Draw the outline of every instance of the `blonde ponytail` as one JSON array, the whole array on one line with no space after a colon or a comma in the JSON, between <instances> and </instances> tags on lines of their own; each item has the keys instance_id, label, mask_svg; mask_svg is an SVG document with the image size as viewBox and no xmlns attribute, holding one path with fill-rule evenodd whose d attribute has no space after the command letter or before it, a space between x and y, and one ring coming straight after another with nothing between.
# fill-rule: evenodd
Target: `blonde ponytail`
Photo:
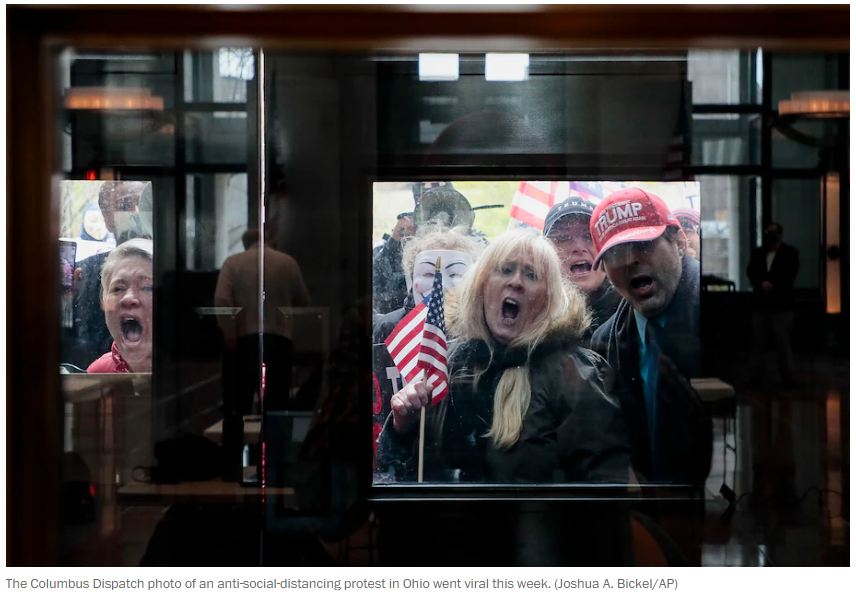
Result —
<instances>
[{"instance_id":1,"label":"blonde ponytail","mask_svg":"<svg viewBox=\"0 0 856 596\"><path fill-rule=\"evenodd\" d=\"M511 447L518 441L523 421L531 401L531 390L528 366L520 366L507 369L503 372L494 394L494 414L490 430L485 436L491 439L496 447L500 449L507 449Z\"/></svg>"},{"instance_id":2,"label":"blonde ponytail","mask_svg":"<svg viewBox=\"0 0 856 596\"><path fill-rule=\"evenodd\" d=\"M446 296L446 323L451 337L463 340L480 340L486 343L491 354L491 362L497 346L485 319L483 289L491 274L509 260L530 259L538 277L547 280L546 304L527 330L509 343L508 348L525 350L530 357L535 348L552 333L559 331L569 337L580 337L590 324L584 296L571 282L563 277L556 249L548 239L523 230L517 230L503 233L488 246L455 290ZM523 421L531 402L531 388L528 365L505 369L494 393L494 410L490 430L485 436L499 449L509 449L519 440ZM483 371L473 371L475 385Z\"/></svg>"}]
</instances>

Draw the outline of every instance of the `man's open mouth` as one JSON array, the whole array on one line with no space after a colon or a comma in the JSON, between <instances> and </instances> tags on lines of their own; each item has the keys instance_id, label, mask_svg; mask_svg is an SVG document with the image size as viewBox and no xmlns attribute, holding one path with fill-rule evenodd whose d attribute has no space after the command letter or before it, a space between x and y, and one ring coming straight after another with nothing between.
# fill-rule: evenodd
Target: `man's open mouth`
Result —
<instances>
[{"instance_id":1,"label":"man's open mouth","mask_svg":"<svg viewBox=\"0 0 856 596\"><path fill-rule=\"evenodd\" d=\"M127 317L122 320L121 326L123 338L127 343L137 343L142 339L143 327L141 323L136 319L132 317Z\"/></svg>"},{"instance_id":2,"label":"man's open mouth","mask_svg":"<svg viewBox=\"0 0 856 596\"><path fill-rule=\"evenodd\" d=\"M654 281L652 277L647 275L639 275L631 278L630 285L631 289L637 292L644 292L650 289L653 285Z\"/></svg>"},{"instance_id":3,"label":"man's open mouth","mask_svg":"<svg viewBox=\"0 0 856 596\"><path fill-rule=\"evenodd\" d=\"M511 325L516 321L520 310L520 306L514 299L507 298L502 301L502 319L504 324Z\"/></svg>"},{"instance_id":4,"label":"man's open mouth","mask_svg":"<svg viewBox=\"0 0 856 596\"><path fill-rule=\"evenodd\" d=\"M592 270L592 266L591 262L587 261L580 261L575 263L571 264L570 268L570 272L575 275L581 275L589 272Z\"/></svg>"}]
</instances>

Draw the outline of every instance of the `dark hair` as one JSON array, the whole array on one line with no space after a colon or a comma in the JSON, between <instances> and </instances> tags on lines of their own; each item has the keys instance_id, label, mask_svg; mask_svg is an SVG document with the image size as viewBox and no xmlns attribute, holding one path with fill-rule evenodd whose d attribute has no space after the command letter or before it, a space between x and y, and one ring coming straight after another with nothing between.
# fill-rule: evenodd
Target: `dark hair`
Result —
<instances>
[{"instance_id":1,"label":"dark hair","mask_svg":"<svg viewBox=\"0 0 856 596\"><path fill-rule=\"evenodd\" d=\"M783 229L781 225L779 223L775 222L770 222L767 227L771 226L775 226L777 230L779 235L782 236L783 234Z\"/></svg>"},{"instance_id":2,"label":"dark hair","mask_svg":"<svg viewBox=\"0 0 856 596\"><path fill-rule=\"evenodd\" d=\"M258 228L249 228L243 233L242 238L242 243L245 249L245 250L256 244L260 242L260 236Z\"/></svg>"}]
</instances>

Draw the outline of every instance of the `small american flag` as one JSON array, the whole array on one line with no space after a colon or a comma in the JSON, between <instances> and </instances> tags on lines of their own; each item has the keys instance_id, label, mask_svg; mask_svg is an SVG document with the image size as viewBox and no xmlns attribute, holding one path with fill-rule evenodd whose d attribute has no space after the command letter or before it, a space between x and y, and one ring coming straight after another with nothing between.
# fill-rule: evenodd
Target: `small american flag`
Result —
<instances>
[{"instance_id":1,"label":"small american flag","mask_svg":"<svg viewBox=\"0 0 856 596\"><path fill-rule=\"evenodd\" d=\"M385 342L392 358L407 384L416 379L420 371L425 370L424 379L434 387L432 403L436 404L448 394L447 348L446 341L442 276L438 267L436 271L432 293L414 308L396 327Z\"/></svg>"}]
</instances>

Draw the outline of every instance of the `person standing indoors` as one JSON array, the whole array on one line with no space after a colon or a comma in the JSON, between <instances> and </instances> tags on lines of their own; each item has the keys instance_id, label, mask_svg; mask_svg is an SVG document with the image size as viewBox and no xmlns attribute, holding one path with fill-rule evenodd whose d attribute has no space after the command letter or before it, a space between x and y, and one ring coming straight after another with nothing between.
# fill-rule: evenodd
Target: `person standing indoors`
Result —
<instances>
[{"instance_id":1,"label":"person standing indoors","mask_svg":"<svg viewBox=\"0 0 856 596\"><path fill-rule=\"evenodd\" d=\"M797 249L782 242L783 230L780 224L772 222L765 228L762 245L752 251L746 273L753 286L753 326L755 349L753 356L753 385L759 386L763 377L765 339L772 338L777 352L782 385L787 389L795 388L793 357L790 340L794 311L794 282L799 270L799 254Z\"/></svg>"}]
</instances>

